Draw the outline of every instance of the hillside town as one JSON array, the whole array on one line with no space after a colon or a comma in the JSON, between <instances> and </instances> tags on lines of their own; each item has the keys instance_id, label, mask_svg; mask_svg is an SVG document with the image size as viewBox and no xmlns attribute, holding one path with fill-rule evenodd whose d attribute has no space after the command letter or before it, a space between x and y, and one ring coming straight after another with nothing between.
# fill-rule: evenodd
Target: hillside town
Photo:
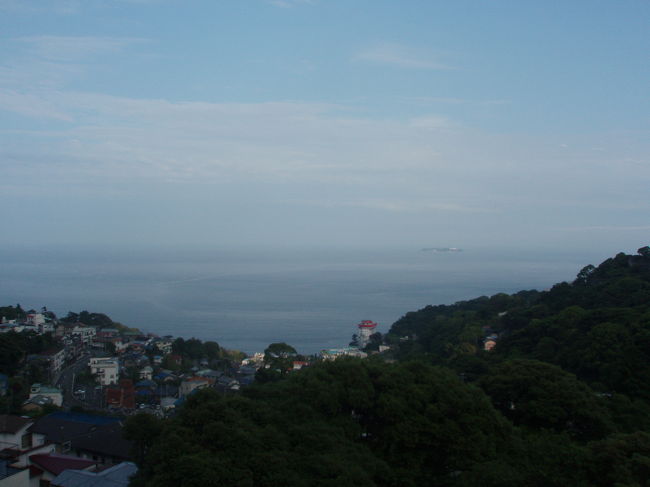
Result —
<instances>
[{"instance_id":1,"label":"hillside town","mask_svg":"<svg viewBox=\"0 0 650 487\"><path fill-rule=\"evenodd\" d=\"M264 351L247 356L240 352L223 349L216 342L160 336L124 326L99 313L70 313L60 320L48 309L23 311L19 305L0 308L0 347L13 350L13 355L3 354L0 377L0 414L0 432L0 486L28 486L126 485L136 468L132 458L132 443L124 437L122 430L125 418L139 413L161 418L172 417L188 398L199 390L212 388L222 394L234 394L255 381L263 382L306 367L318 360L334 360L343 356L365 357L388 349L381 341L374 322L364 321L357 325L358 331L349 347L325 350L318 355L304 356L285 343L273 343Z\"/></svg>"}]
</instances>

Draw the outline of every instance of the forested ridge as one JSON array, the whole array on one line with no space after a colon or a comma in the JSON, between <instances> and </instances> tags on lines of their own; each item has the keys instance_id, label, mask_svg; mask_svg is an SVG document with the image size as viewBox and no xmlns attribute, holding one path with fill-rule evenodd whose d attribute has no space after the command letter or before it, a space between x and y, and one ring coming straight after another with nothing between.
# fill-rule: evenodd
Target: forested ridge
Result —
<instances>
[{"instance_id":1,"label":"forested ridge","mask_svg":"<svg viewBox=\"0 0 650 487\"><path fill-rule=\"evenodd\" d=\"M126 426L140 469L132 485L335 486L486 486L647 485L650 472L650 248L642 247L636 255L619 254L597 266L585 266L572 283L559 283L546 292L524 291L511 295L501 294L443 306L429 306L400 318L383 338L392 350L363 359L342 359L317 364L268 383L251 386L236 395L222 395L208 389L192 396L174 418L162 421L139 415L129 419ZM497 343L490 351L484 350L487 339Z\"/></svg>"}]
</instances>

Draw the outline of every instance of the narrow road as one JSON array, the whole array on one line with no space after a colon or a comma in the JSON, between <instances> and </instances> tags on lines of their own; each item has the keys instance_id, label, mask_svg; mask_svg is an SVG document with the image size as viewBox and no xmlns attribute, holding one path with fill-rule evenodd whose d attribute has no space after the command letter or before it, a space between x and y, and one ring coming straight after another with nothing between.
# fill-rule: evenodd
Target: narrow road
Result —
<instances>
[{"instance_id":1,"label":"narrow road","mask_svg":"<svg viewBox=\"0 0 650 487\"><path fill-rule=\"evenodd\" d=\"M85 352L72 364L63 369L56 384L63 392L63 407L68 408L72 406L80 406L83 404L74 397L74 378L87 367L91 356L90 352Z\"/></svg>"}]
</instances>

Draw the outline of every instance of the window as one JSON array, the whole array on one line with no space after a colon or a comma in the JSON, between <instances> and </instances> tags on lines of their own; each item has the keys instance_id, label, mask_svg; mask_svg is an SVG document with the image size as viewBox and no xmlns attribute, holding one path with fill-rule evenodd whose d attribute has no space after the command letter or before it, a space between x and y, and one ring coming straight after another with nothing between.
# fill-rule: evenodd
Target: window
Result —
<instances>
[{"instance_id":1,"label":"window","mask_svg":"<svg viewBox=\"0 0 650 487\"><path fill-rule=\"evenodd\" d=\"M32 437L31 433L26 433L28 434L24 434L21 438L21 449L24 450L31 448L32 444Z\"/></svg>"}]
</instances>

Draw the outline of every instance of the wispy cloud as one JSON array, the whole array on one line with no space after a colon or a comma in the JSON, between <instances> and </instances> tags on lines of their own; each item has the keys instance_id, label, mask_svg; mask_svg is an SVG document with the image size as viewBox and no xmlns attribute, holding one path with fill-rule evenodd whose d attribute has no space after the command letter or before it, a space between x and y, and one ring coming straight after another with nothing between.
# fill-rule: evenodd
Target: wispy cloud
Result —
<instances>
[{"instance_id":1,"label":"wispy cloud","mask_svg":"<svg viewBox=\"0 0 650 487\"><path fill-rule=\"evenodd\" d=\"M455 68L440 61L439 56L432 53L422 51L402 45L394 43L381 43L361 50L355 54L355 59L366 62L383 65L403 68L418 69L441 70L449 70Z\"/></svg>"},{"instance_id":2,"label":"wispy cloud","mask_svg":"<svg viewBox=\"0 0 650 487\"><path fill-rule=\"evenodd\" d=\"M434 115L427 116L417 117L410 120L410 125L413 127L428 130L437 130L451 128L456 127L460 124L449 119L450 118Z\"/></svg>"},{"instance_id":3,"label":"wispy cloud","mask_svg":"<svg viewBox=\"0 0 650 487\"><path fill-rule=\"evenodd\" d=\"M485 106L502 105L508 104L510 101L503 99L498 99L478 100L465 98L451 97L429 97L426 96L422 97L405 97L405 99L421 103L423 103L453 105L481 105Z\"/></svg>"},{"instance_id":4,"label":"wispy cloud","mask_svg":"<svg viewBox=\"0 0 650 487\"><path fill-rule=\"evenodd\" d=\"M141 38L112 37L73 36L29 36L15 38L12 40L27 46L33 55L37 56L41 59L52 61L73 61L83 59L89 56L104 53L112 53L117 52L129 45L136 43L146 42L148 40Z\"/></svg>"},{"instance_id":5,"label":"wispy cloud","mask_svg":"<svg viewBox=\"0 0 650 487\"><path fill-rule=\"evenodd\" d=\"M646 225L633 226L603 225L601 226L578 226L566 228L567 227L560 229L563 230L573 232L593 231L596 232L634 232L641 231L645 232L650 231L650 226Z\"/></svg>"},{"instance_id":6,"label":"wispy cloud","mask_svg":"<svg viewBox=\"0 0 650 487\"><path fill-rule=\"evenodd\" d=\"M96 4L102 0L58 0L54 1L44 0L0 0L0 11L5 11L20 14L34 14L47 15L51 14L68 16L80 13L88 4Z\"/></svg>"},{"instance_id":7,"label":"wispy cloud","mask_svg":"<svg viewBox=\"0 0 650 487\"><path fill-rule=\"evenodd\" d=\"M300 5L310 4L314 4L316 2L313 0L267 0L267 3L276 7L283 8L289 8L294 7Z\"/></svg>"},{"instance_id":8,"label":"wispy cloud","mask_svg":"<svg viewBox=\"0 0 650 487\"><path fill-rule=\"evenodd\" d=\"M34 94L25 94L14 91L0 89L0 110L4 110L16 113L25 116L38 119L50 119L62 121L72 121L72 116L63 109L58 107L42 97Z\"/></svg>"},{"instance_id":9,"label":"wispy cloud","mask_svg":"<svg viewBox=\"0 0 650 487\"><path fill-rule=\"evenodd\" d=\"M144 5L164 3L167 0L57 0L53 1L49 0L0 0L0 11L10 12L20 14L42 14L71 15L78 14L90 7L105 6L114 3Z\"/></svg>"},{"instance_id":10,"label":"wispy cloud","mask_svg":"<svg viewBox=\"0 0 650 487\"><path fill-rule=\"evenodd\" d=\"M335 207L348 207L365 208L398 213L416 213L439 212L464 213L492 213L496 210L486 208L465 206L457 203L414 200L376 199L368 199L360 198L343 201L332 201L319 203L320 206Z\"/></svg>"}]
</instances>

